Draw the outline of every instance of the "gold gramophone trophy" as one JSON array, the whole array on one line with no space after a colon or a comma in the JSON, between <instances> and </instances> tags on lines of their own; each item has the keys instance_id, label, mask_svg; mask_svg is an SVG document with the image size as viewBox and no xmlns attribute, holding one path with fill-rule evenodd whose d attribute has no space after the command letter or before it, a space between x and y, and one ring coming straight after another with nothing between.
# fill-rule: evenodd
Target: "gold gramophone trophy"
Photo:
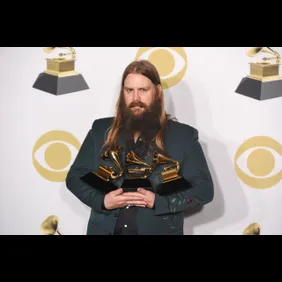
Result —
<instances>
[{"instance_id":1,"label":"gold gramophone trophy","mask_svg":"<svg viewBox=\"0 0 282 282\"><path fill-rule=\"evenodd\" d=\"M151 181L149 180L149 176L151 175L154 170L155 166L154 165L150 165L140 158L134 151L130 151L126 156L126 162L128 166L128 167L125 174L125 178L122 184L122 187L125 192L132 192L137 191L138 188L141 187L145 189L153 191L153 189ZM130 167L130 165L133 165L134 167Z\"/></svg>"},{"instance_id":2,"label":"gold gramophone trophy","mask_svg":"<svg viewBox=\"0 0 282 282\"><path fill-rule=\"evenodd\" d=\"M113 149L107 149L102 155L102 159L104 160L109 159L116 165L117 169L111 166L106 166L100 165L97 172L93 172L93 174L94 174L102 179L107 182L118 178L123 174L123 170L119 156L119 151L120 153L121 147L117 146Z\"/></svg>"},{"instance_id":3,"label":"gold gramophone trophy","mask_svg":"<svg viewBox=\"0 0 282 282\"><path fill-rule=\"evenodd\" d=\"M280 97L282 96L282 76L279 75L280 57L278 52L269 47L251 47L246 50L246 55L250 57L254 57L259 54L266 53L273 55L272 57L265 57L260 61L250 63L250 74L244 77L241 81L235 92L242 95L259 100L263 100Z\"/></svg>"},{"instance_id":4,"label":"gold gramophone trophy","mask_svg":"<svg viewBox=\"0 0 282 282\"><path fill-rule=\"evenodd\" d=\"M58 226L59 220L57 216L53 215L49 216L41 223L40 228L41 234L46 235L63 235L59 229Z\"/></svg>"},{"instance_id":5,"label":"gold gramophone trophy","mask_svg":"<svg viewBox=\"0 0 282 282\"><path fill-rule=\"evenodd\" d=\"M128 179L145 179L149 177L153 171L153 167L154 166L150 165L144 161L138 156L136 154L134 151L131 151L127 154L126 159L126 163L131 164L144 166L145 167L129 168L128 169Z\"/></svg>"},{"instance_id":6,"label":"gold gramophone trophy","mask_svg":"<svg viewBox=\"0 0 282 282\"><path fill-rule=\"evenodd\" d=\"M94 172L90 172L85 175L81 177L82 180L89 184L93 187L102 191L103 192L109 192L119 188L113 182L122 176L124 171L121 162L119 155L119 154L121 150L121 146L117 146L112 149L109 149L105 150L101 157L102 157L103 160L109 161L117 167L115 168L114 166L110 165L111 166L99 165L99 166L98 170Z\"/></svg>"},{"instance_id":7,"label":"gold gramophone trophy","mask_svg":"<svg viewBox=\"0 0 282 282\"><path fill-rule=\"evenodd\" d=\"M46 47L42 49L47 53L50 53L57 48L67 49L69 52L65 53L61 53L57 56L52 58L46 58L47 62L47 67L44 72L40 73L33 86L34 88L56 95L60 95L89 89L88 85L82 75L75 70L76 52L73 47Z\"/></svg>"},{"instance_id":8,"label":"gold gramophone trophy","mask_svg":"<svg viewBox=\"0 0 282 282\"><path fill-rule=\"evenodd\" d=\"M123 182L123 187L130 188L134 189L140 187L147 187L148 190L152 185L149 176L154 172L157 167L161 165L165 165L163 169L160 173L161 179L160 183L154 189L157 194L162 195L166 195L178 192L187 189L191 186L183 177L179 176L180 167L180 163L177 161L167 157L161 154L156 150L154 150L153 155L152 164L150 165L141 159L132 151L127 154L126 161L129 164L139 165L143 167L128 168L127 175L128 173L128 178Z\"/></svg>"},{"instance_id":9,"label":"gold gramophone trophy","mask_svg":"<svg viewBox=\"0 0 282 282\"><path fill-rule=\"evenodd\" d=\"M191 185L186 179L179 175L180 169L180 163L177 161L160 154L156 149L153 154L153 164L154 168L159 165L166 165L160 174L162 179L162 183L158 184L156 188L156 193L160 194L161 195L167 195L173 193L179 192L192 187Z\"/></svg>"}]
</instances>

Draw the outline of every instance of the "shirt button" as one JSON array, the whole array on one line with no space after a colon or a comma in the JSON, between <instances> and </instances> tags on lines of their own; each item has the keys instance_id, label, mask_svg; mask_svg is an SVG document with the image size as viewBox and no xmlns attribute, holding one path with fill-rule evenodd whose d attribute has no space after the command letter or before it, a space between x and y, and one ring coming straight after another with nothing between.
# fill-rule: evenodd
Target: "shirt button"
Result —
<instances>
[{"instance_id":1,"label":"shirt button","mask_svg":"<svg viewBox=\"0 0 282 282\"><path fill-rule=\"evenodd\" d=\"M129 206L126 206L126 209L129 209Z\"/></svg>"},{"instance_id":2,"label":"shirt button","mask_svg":"<svg viewBox=\"0 0 282 282\"><path fill-rule=\"evenodd\" d=\"M127 226L125 223L124 227L126 228Z\"/></svg>"}]
</instances>

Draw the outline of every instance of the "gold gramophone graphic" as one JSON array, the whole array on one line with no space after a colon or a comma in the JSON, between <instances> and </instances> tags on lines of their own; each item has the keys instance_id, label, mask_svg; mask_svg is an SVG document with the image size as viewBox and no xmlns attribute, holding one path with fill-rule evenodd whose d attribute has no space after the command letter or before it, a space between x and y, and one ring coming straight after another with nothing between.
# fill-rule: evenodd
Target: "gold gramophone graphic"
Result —
<instances>
[{"instance_id":1,"label":"gold gramophone graphic","mask_svg":"<svg viewBox=\"0 0 282 282\"><path fill-rule=\"evenodd\" d=\"M279 75L279 68L281 59L280 54L276 51L269 47L250 47L246 49L246 55L249 57L254 57L260 54L266 53L273 55L270 57L263 57L261 61L253 62L250 63L250 73L244 78L241 81L235 92L242 95L259 100L264 100L278 97L282 97L282 76Z\"/></svg>"},{"instance_id":2,"label":"gold gramophone graphic","mask_svg":"<svg viewBox=\"0 0 282 282\"><path fill-rule=\"evenodd\" d=\"M270 81L274 80L281 79L282 77L279 76L279 71L280 57L279 53L275 51L268 47L250 47L252 48L247 48L246 52L247 56L252 57L254 57L261 53L269 53L273 55L275 55L275 57L266 57L262 58L262 61L259 61L255 63L250 62L250 73L248 77L262 81ZM271 60L276 60L272 62L271 61Z\"/></svg>"},{"instance_id":3,"label":"gold gramophone graphic","mask_svg":"<svg viewBox=\"0 0 282 282\"><path fill-rule=\"evenodd\" d=\"M119 153L121 149L120 145L115 147L116 148L111 149L107 149L102 155L102 159L104 160L109 159L116 165L118 169L113 168L115 167L110 166L106 166L100 165L98 169L98 171L94 172L93 173L105 181L110 181L119 178L123 173L123 168L119 157Z\"/></svg>"},{"instance_id":4,"label":"gold gramophone graphic","mask_svg":"<svg viewBox=\"0 0 282 282\"><path fill-rule=\"evenodd\" d=\"M261 226L257 223L252 223L243 231L243 235L260 235L261 230Z\"/></svg>"},{"instance_id":5,"label":"gold gramophone graphic","mask_svg":"<svg viewBox=\"0 0 282 282\"><path fill-rule=\"evenodd\" d=\"M47 53L52 53L55 49L60 48L68 50L70 52L60 53L56 56L52 58L46 58L47 62L47 67L45 71L40 74L32 87L55 95L59 95L85 90L89 88L85 80L81 74L75 70L76 52L73 47L46 47L42 49Z\"/></svg>"},{"instance_id":6,"label":"gold gramophone graphic","mask_svg":"<svg viewBox=\"0 0 282 282\"><path fill-rule=\"evenodd\" d=\"M59 221L58 217L54 215L50 215L42 222L40 226L40 230L43 235L63 235L59 229L58 226Z\"/></svg>"},{"instance_id":7,"label":"gold gramophone graphic","mask_svg":"<svg viewBox=\"0 0 282 282\"><path fill-rule=\"evenodd\" d=\"M246 49L246 52L247 56L252 57L254 57L261 53L267 53L273 55L275 55L275 57L264 57L261 62L257 62L256 64L262 64L260 63L267 64L271 64L267 61L274 60L275 60L275 64L279 64L281 59L280 54L276 51L269 47L250 47Z\"/></svg>"},{"instance_id":8,"label":"gold gramophone graphic","mask_svg":"<svg viewBox=\"0 0 282 282\"><path fill-rule=\"evenodd\" d=\"M70 52L66 53L59 53L57 57L53 57L53 60L58 60L62 61L62 60L66 61L66 60L70 61L74 61L76 58L76 52L74 48L72 47L46 47L42 49L47 53L51 53L55 48L59 48L66 49ZM74 70L74 66L73 64L73 68ZM73 60L68 60L71 59Z\"/></svg>"}]
</instances>

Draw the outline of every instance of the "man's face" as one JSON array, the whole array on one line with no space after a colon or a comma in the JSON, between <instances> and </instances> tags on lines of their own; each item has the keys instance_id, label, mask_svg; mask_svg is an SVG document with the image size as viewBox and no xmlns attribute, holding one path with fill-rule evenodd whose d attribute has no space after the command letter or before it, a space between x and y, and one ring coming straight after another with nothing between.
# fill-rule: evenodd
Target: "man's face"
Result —
<instances>
[{"instance_id":1,"label":"man's face","mask_svg":"<svg viewBox=\"0 0 282 282\"><path fill-rule=\"evenodd\" d=\"M129 74L125 80L124 85L124 97L125 103L134 117L138 117L142 115L152 104L155 98L156 93L154 85L148 78L140 74Z\"/></svg>"}]
</instances>

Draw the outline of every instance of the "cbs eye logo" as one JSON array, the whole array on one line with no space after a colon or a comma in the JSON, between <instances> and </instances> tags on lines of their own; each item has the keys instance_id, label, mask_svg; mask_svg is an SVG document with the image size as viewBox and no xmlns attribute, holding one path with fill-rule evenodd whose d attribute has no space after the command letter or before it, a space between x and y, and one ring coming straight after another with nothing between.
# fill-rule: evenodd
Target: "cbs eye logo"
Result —
<instances>
[{"instance_id":1,"label":"cbs eye logo","mask_svg":"<svg viewBox=\"0 0 282 282\"><path fill-rule=\"evenodd\" d=\"M161 81L162 81L162 85L164 89L171 87L177 84L181 81L184 76L187 69L188 62L186 54L184 49L180 47L162 47L164 48L156 47L141 47L138 51L135 58L136 60L140 59L144 59L150 61L157 69L160 75Z\"/></svg>"},{"instance_id":2,"label":"cbs eye logo","mask_svg":"<svg viewBox=\"0 0 282 282\"><path fill-rule=\"evenodd\" d=\"M79 150L81 146L79 142L74 136L69 133L65 131L54 130L47 133L40 137L35 144L32 152L32 156L33 164L38 173L43 177L50 181L57 182L61 182L65 181L70 165L73 158L72 157L78 152L75 150Z\"/></svg>"},{"instance_id":3,"label":"cbs eye logo","mask_svg":"<svg viewBox=\"0 0 282 282\"><path fill-rule=\"evenodd\" d=\"M282 179L282 163L281 159L282 153L282 145L275 140L269 137L265 136L257 136L249 139L240 146L235 156L235 169L237 174L242 181L249 186L253 188L262 189L269 188L279 183ZM243 172L245 171L250 171L247 173ZM240 168L241 166L243 170Z\"/></svg>"}]
</instances>

